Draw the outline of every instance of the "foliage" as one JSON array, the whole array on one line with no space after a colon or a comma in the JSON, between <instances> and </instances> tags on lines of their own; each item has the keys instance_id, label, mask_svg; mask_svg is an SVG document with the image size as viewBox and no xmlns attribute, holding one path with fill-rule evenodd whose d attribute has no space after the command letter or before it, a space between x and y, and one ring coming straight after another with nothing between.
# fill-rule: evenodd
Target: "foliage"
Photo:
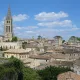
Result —
<instances>
[{"instance_id":1,"label":"foliage","mask_svg":"<svg viewBox=\"0 0 80 80\"><path fill-rule=\"evenodd\" d=\"M1 65L0 66L0 80L57 80L57 76L61 73L69 71L72 71L68 68L60 67L56 67L52 66L54 67L51 66L46 68L45 69L36 71L36 70L26 67L25 67L21 61L13 57L11 57L8 61L8 62Z\"/></svg>"},{"instance_id":2,"label":"foliage","mask_svg":"<svg viewBox=\"0 0 80 80\"><path fill-rule=\"evenodd\" d=\"M66 41L64 40L61 42L64 43Z\"/></svg>"},{"instance_id":3,"label":"foliage","mask_svg":"<svg viewBox=\"0 0 80 80\"><path fill-rule=\"evenodd\" d=\"M7 69L8 68L13 68L16 73L16 76L14 76L18 79L17 80L23 80L23 75L22 71L23 67L23 63L19 60L13 57L12 56L9 60L9 62L2 65ZM6 74L6 73L5 72L5 74ZM8 76L9 76L9 75L8 74ZM21 79L19 79L19 78L20 78Z\"/></svg>"},{"instance_id":4,"label":"foliage","mask_svg":"<svg viewBox=\"0 0 80 80\"><path fill-rule=\"evenodd\" d=\"M22 48L25 49L27 48L27 42L23 42L22 44Z\"/></svg>"},{"instance_id":5,"label":"foliage","mask_svg":"<svg viewBox=\"0 0 80 80\"><path fill-rule=\"evenodd\" d=\"M80 41L80 38L78 37L77 36L77 40Z\"/></svg>"},{"instance_id":6,"label":"foliage","mask_svg":"<svg viewBox=\"0 0 80 80\"><path fill-rule=\"evenodd\" d=\"M38 73L42 79L43 80L57 80L57 76L61 73L66 72L71 70L69 68L59 67L49 66L51 67L48 67L42 70L38 70Z\"/></svg>"},{"instance_id":7,"label":"foliage","mask_svg":"<svg viewBox=\"0 0 80 80\"><path fill-rule=\"evenodd\" d=\"M12 39L12 42L17 42L18 40L18 39L15 35Z\"/></svg>"},{"instance_id":8,"label":"foliage","mask_svg":"<svg viewBox=\"0 0 80 80\"><path fill-rule=\"evenodd\" d=\"M37 39L39 40L42 39L42 36L39 35Z\"/></svg>"},{"instance_id":9,"label":"foliage","mask_svg":"<svg viewBox=\"0 0 80 80\"><path fill-rule=\"evenodd\" d=\"M24 68L23 70L24 76L23 75L23 80L41 80L41 79L35 70L32 69L27 67L28 68Z\"/></svg>"},{"instance_id":10,"label":"foliage","mask_svg":"<svg viewBox=\"0 0 80 80\"><path fill-rule=\"evenodd\" d=\"M13 80L17 80L17 74L14 68L15 67L9 67L1 66L0 64L0 80L6 80L4 79L8 80L12 80L13 78Z\"/></svg>"},{"instance_id":11,"label":"foliage","mask_svg":"<svg viewBox=\"0 0 80 80\"><path fill-rule=\"evenodd\" d=\"M13 57L12 57L8 60L10 61L2 65L0 65L0 80L40 80L40 78L36 71L27 67L26 69L23 64L20 60L19 60Z\"/></svg>"}]
</instances>

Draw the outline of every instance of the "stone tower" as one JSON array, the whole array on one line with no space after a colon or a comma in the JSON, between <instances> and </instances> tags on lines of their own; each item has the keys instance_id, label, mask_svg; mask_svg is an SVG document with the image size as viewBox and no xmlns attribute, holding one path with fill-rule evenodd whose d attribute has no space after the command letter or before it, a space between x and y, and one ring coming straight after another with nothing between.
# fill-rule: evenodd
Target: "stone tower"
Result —
<instances>
[{"instance_id":1,"label":"stone tower","mask_svg":"<svg viewBox=\"0 0 80 80\"><path fill-rule=\"evenodd\" d=\"M4 38L5 40L3 41L11 41L13 36L13 31L12 18L11 13L10 6L9 6L7 15L4 22Z\"/></svg>"}]
</instances>

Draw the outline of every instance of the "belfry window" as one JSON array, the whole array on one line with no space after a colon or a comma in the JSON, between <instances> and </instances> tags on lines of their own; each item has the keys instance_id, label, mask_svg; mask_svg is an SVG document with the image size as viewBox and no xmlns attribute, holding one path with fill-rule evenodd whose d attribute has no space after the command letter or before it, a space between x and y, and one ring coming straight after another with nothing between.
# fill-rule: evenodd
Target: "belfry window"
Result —
<instances>
[{"instance_id":1,"label":"belfry window","mask_svg":"<svg viewBox=\"0 0 80 80\"><path fill-rule=\"evenodd\" d=\"M6 32L8 32L8 26L6 26Z\"/></svg>"},{"instance_id":2,"label":"belfry window","mask_svg":"<svg viewBox=\"0 0 80 80\"><path fill-rule=\"evenodd\" d=\"M8 24L8 21L7 22Z\"/></svg>"},{"instance_id":3,"label":"belfry window","mask_svg":"<svg viewBox=\"0 0 80 80\"><path fill-rule=\"evenodd\" d=\"M9 33L10 31L10 26L8 26L9 28Z\"/></svg>"},{"instance_id":4,"label":"belfry window","mask_svg":"<svg viewBox=\"0 0 80 80\"><path fill-rule=\"evenodd\" d=\"M10 24L10 21L9 22Z\"/></svg>"},{"instance_id":5,"label":"belfry window","mask_svg":"<svg viewBox=\"0 0 80 80\"><path fill-rule=\"evenodd\" d=\"M7 23L10 23L10 21L7 21Z\"/></svg>"}]
</instances>

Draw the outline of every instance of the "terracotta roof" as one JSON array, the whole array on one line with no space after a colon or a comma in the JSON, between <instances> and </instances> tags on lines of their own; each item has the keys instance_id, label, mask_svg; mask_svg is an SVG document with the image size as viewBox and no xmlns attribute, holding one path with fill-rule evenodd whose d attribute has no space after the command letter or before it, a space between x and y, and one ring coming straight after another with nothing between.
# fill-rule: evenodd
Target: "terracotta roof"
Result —
<instances>
[{"instance_id":1,"label":"terracotta roof","mask_svg":"<svg viewBox=\"0 0 80 80\"><path fill-rule=\"evenodd\" d=\"M77 75L76 73L69 71L58 75L57 80L80 80L80 75Z\"/></svg>"},{"instance_id":2,"label":"terracotta roof","mask_svg":"<svg viewBox=\"0 0 80 80\"><path fill-rule=\"evenodd\" d=\"M35 56L37 55L32 55L30 56L29 57L29 58L38 59L49 60L50 58L51 57L39 55Z\"/></svg>"}]
</instances>

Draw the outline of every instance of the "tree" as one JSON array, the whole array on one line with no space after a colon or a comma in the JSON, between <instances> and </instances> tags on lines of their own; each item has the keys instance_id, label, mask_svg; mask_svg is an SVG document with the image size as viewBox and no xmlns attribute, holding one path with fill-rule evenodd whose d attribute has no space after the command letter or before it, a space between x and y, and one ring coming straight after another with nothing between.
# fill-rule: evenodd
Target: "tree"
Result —
<instances>
[{"instance_id":1,"label":"tree","mask_svg":"<svg viewBox=\"0 0 80 80\"><path fill-rule=\"evenodd\" d=\"M18 39L15 35L12 39L12 42L17 42L18 40Z\"/></svg>"},{"instance_id":2,"label":"tree","mask_svg":"<svg viewBox=\"0 0 80 80\"><path fill-rule=\"evenodd\" d=\"M24 68L23 73L24 73L23 76L23 80L41 80L40 76L38 74L35 70L32 69L27 67L28 68Z\"/></svg>"},{"instance_id":3,"label":"tree","mask_svg":"<svg viewBox=\"0 0 80 80\"><path fill-rule=\"evenodd\" d=\"M22 44L22 48L25 49L27 48L27 42L23 42Z\"/></svg>"},{"instance_id":4,"label":"tree","mask_svg":"<svg viewBox=\"0 0 80 80\"><path fill-rule=\"evenodd\" d=\"M77 36L77 40L80 41L80 38L78 37Z\"/></svg>"},{"instance_id":5,"label":"tree","mask_svg":"<svg viewBox=\"0 0 80 80\"><path fill-rule=\"evenodd\" d=\"M39 76L43 79L41 80L57 80L57 76L61 73L69 71L71 71L70 68L59 67L49 66L51 67L46 67L46 68L42 70L38 70L38 72Z\"/></svg>"},{"instance_id":6,"label":"tree","mask_svg":"<svg viewBox=\"0 0 80 80\"><path fill-rule=\"evenodd\" d=\"M9 61L7 63L1 64L0 65L0 80L40 80L40 78L37 72L35 72L37 71L27 67L25 67L22 62L23 61L19 61L21 60L14 58L13 55L10 59L6 59Z\"/></svg>"},{"instance_id":7,"label":"tree","mask_svg":"<svg viewBox=\"0 0 80 80\"><path fill-rule=\"evenodd\" d=\"M64 40L61 42L64 43L66 41Z\"/></svg>"},{"instance_id":8,"label":"tree","mask_svg":"<svg viewBox=\"0 0 80 80\"><path fill-rule=\"evenodd\" d=\"M39 35L37 39L39 40L42 39L42 36Z\"/></svg>"}]
</instances>

